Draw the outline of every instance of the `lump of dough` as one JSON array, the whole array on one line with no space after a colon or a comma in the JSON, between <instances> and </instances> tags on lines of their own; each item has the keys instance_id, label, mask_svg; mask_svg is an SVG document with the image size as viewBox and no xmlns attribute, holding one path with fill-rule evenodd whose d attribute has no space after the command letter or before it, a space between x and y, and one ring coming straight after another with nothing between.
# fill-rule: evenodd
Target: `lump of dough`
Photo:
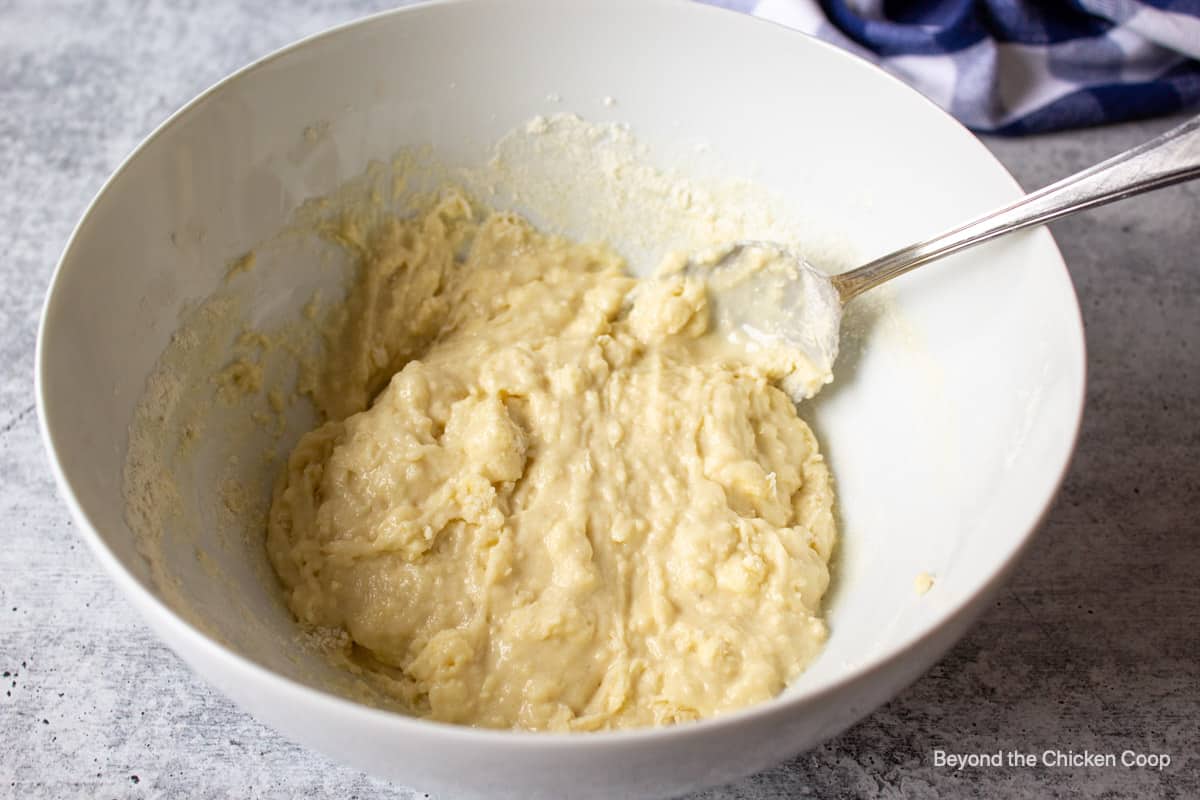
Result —
<instances>
[{"instance_id":1,"label":"lump of dough","mask_svg":"<svg viewBox=\"0 0 1200 800\"><path fill-rule=\"evenodd\" d=\"M453 197L423 218L395 222L368 247L351 305L372 311L330 342L338 375L327 376L326 423L300 440L278 483L269 519L268 551L296 617L304 623L346 629L369 676L411 713L440 720L496 728L587 730L635 727L692 720L765 700L779 692L818 652L826 636L820 610L834 538L832 481L812 433L765 366L710 339L703 285L679 280L646 285L637 298L619 258L605 248L542 235L513 215L491 215L480 223Z\"/></svg>"}]
</instances>

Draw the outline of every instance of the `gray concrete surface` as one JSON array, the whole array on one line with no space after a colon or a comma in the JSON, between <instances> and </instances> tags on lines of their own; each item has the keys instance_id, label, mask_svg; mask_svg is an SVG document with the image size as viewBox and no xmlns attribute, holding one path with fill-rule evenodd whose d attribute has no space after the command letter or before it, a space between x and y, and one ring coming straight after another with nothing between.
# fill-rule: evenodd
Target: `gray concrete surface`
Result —
<instances>
[{"instance_id":1,"label":"gray concrete surface","mask_svg":"<svg viewBox=\"0 0 1200 800\"><path fill-rule=\"evenodd\" d=\"M1055 231L1078 288L1088 329L1090 388L1080 447L1061 494L1035 546L993 608L943 661L895 700L826 745L741 783L702 794L703 798L857 797L1200 797L1200 262L1200 184L1173 189L1056 224ZM190 97L231 70L285 42L386 5L368 0L129 2L0 0L0 521L0 796L31 798L422 797L416 792L371 779L292 744L236 709L189 671L147 631L83 547L55 494L36 429L32 382L35 328L48 276L71 228L102 181L144 134ZM1031 188L1147 138L1170 124L1163 120L988 145ZM935 765L938 748L954 752L1073 750L1169 753L1174 763L1165 771L1101 767L953 768Z\"/></svg>"}]
</instances>

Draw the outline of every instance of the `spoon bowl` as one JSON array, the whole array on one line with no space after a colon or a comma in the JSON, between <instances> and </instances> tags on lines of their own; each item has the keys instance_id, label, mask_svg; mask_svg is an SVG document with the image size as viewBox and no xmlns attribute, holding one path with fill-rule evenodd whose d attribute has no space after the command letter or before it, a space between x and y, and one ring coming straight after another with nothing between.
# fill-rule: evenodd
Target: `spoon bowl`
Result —
<instances>
[{"instance_id":1,"label":"spoon bowl","mask_svg":"<svg viewBox=\"0 0 1200 800\"><path fill-rule=\"evenodd\" d=\"M779 348L798 351L806 357L811 367L792 393L798 400L813 396L832 376L832 367L837 357L843 301L835 280L788 248L769 242L742 240L705 258L691 260L685 267L685 274L704 279L709 290L708 298L718 332L752 350Z\"/></svg>"}]
</instances>

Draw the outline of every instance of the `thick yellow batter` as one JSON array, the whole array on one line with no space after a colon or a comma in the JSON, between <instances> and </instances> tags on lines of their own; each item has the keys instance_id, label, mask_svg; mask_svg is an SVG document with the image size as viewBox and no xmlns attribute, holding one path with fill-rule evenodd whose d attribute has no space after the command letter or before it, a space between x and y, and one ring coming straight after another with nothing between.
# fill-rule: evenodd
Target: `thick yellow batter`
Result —
<instances>
[{"instance_id":1,"label":"thick yellow batter","mask_svg":"<svg viewBox=\"0 0 1200 800\"><path fill-rule=\"evenodd\" d=\"M304 624L344 628L356 644L356 656L411 713L440 720L498 728L590 730L673 723L741 707L772 697L814 657L826 637L820 611L834 539L831 480L811 431L776 384L794 364L764 363L709 334L704 284L680 278L638 284L609 249L541 235L513 214L480 215L451 193L422 218L391 222L369 237L346 225L338 238L361 253L362 271L328 351L330 367L312 393L328 422L300 440L277 487L270 515L268 549L293 611Z\"/></svg>"}]
</instances>

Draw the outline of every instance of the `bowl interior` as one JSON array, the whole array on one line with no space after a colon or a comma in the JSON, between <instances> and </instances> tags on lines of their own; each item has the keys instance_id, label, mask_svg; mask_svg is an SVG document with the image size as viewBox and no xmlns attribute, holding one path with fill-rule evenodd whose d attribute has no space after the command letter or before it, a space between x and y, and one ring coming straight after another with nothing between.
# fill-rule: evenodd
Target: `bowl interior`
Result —
<instances>
[{"instance_id":1,"label":"bowl interior","mask_svg":"<svg viewBox=\"0 0 1200 800\"><path fill-rule=\"evenodd\" d=\"M943 229L1016 196L1016 184L979 143L926 101L867 65L799 35L716 10L670 2L518 0L504 4L451 3L419 8L333 33L276 56L205 95L149 140L102 191L63 257L43 319L39 367L43 420L63 483L89 530L132 579L229 647L285 676L317 686L332 677L299 643L265 565L261 537L221 535L220 451L202 449L192 463L180 514L162 533L171 586L154 580L126 522L121 480L133 410L184 312L222 285L228 260L278 233L302 200L327 193L402 146L430 144L443 162L477 163L494 140L538 114L574 111L590 120L627 122L661 163L752 179L785 198L810 227L864 259ZM795 698L839 679L849 668L899 652L976 594L1025 542L1064 468L1079 417L1083 358L1077 303L1050 234L1037 230L964 254L906 276L853 315L836 382L808 410L838 480L841 541L828 608L831 636L824 654L786 693ZM245 312L256 323L295 317L314 287L330 280L319 253L282 250L256 266ZM245 487L261 499L274 476L252 457L272 441L263 430L243 436ZM920 596L913 581L921 572L935 576L934 589ZM279 447L304 428L298 412ZM594 235L584 217L567 234Z\"/></svg>"}]
</instances>

